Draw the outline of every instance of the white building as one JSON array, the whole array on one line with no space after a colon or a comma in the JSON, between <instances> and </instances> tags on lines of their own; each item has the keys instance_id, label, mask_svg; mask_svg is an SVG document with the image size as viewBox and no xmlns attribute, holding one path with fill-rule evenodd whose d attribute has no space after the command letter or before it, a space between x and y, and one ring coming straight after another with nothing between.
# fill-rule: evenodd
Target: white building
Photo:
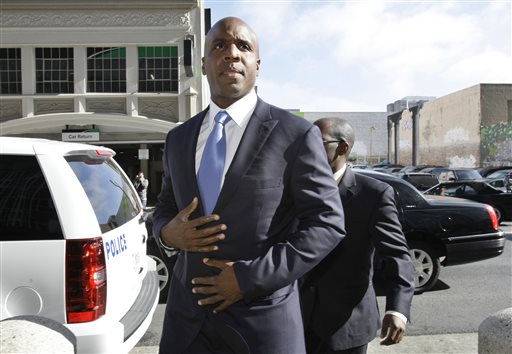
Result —
<instances>
[{"instance_id":1,"label":"white building","mask_svg":"<svg viewBox=\"0 0 512 354\"><path fill-rule=\"evenodd\" d=\"M202 0L72 0L2 0L0 6L0 135L49 138L56 140L84 141L111 147L117 152L117 159L129 175L134 176L139 169L149 175L151 196L160 191L162 147L166 133L176 125L203 109L205 102L204 92L205 82L201 73L201 61L205 31L209 28L209 12L205 13Z\"/></svg>"}]
</instances>

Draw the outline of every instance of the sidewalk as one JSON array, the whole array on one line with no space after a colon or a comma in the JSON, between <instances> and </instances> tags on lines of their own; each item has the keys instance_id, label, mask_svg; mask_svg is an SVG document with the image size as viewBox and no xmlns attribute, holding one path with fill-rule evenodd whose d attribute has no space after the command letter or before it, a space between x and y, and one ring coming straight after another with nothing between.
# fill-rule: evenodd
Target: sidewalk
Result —
<instances>
[{"instance_id":1,"label":"sidewalk","mask_svg":"<svg viewBox=\"0 0 512 354\"><path fill-rule=\"evenodd\" d=\"M380 338L376 339L369 344L368 350L368 354L399 354L412 353L416 354L421 353L448 353L453 354L457 353L464 354L474 354L478 353L478 333L464 333L460 334L421 335L417 336L405 336L401 343L391 346L383 346L379 345Z\"/></svg>"},{"instance_id":2,"label":"sidewalk","mask_svg":"<svg viewBox=\"0 0 512 354\"><path fill-rule=\"evenodd\" d=\"M421 335L419 336L405 336L401 343L393 346L383 346L379 345L380 338L377 338L369 344L368 350L368 354L420 354L425 353L438 354L442 353L459 354L476 354L478 351L478 333L464 333L462 334ZM158 346L149 346L147 347L135 347L129 354L158 354Z\"/></svg>"}]
</instances>

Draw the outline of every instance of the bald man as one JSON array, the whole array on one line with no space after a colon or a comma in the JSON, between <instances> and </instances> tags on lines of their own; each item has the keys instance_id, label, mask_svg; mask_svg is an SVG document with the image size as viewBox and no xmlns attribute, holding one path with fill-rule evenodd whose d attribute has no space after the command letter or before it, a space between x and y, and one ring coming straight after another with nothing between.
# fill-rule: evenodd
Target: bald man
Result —
<instances>
[{"instance_id":1,"label":"bald man","mask_svg":"<svg viewBox=\"0 0 512 354\"><path fill-rule=\"evenodd\" d=\"M398 216L394 191L390 185L370 177L355 173L346 164L355 140L354 130L348 122L340 118L320 118L314 124L320 128L327 157L339 189L345 214L346 237L308 276L302 291L308 353L365 354L367 350L367 344L375 338L378 329L382 323L381 336L383 345L392 345L400 342L404 335L408 319L415 285L413 265ZM374 287L372 283L374 254L376 250L386 263L385 271L386 287L386 313L381 323Z\"/></svg>"},{"instance_id":2,"label":"bald man","mask_svg":"<svg viewBox=\"0 0 512 354\"><path fill-rule=\"evenodd\" d=\"M249 26L238 18L228 17L217 22L206 35L202 69L210 85L211 101L207 109L169 132L166 140L163 181L154 216L154 234L160 237L161 246L178 254L168 298L160 346L160 353L229 353L296 354L306 352L297 284L296 280L312 268L337 245L344 235L343 211L338 191L325 157L318 128L280 108L270 105L258 98L254 89L260 66L258 38ZM222 169L221 178L217 179L217 172L205 173L205 166L213 166L216 171ZM213 146L215 154L209 155Z\"/></svg>"}]
</instances>

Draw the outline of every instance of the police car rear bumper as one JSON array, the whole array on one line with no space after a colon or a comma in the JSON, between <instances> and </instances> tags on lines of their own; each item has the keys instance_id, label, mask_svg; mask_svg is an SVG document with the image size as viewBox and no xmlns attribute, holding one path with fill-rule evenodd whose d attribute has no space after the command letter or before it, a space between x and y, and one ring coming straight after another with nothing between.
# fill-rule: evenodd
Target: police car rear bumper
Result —
<instances>
[{"instance_id":1,"label":"police car rear bumper","mask_svg":"<svg viewBox=\"0 0 512 354\"><path fill-rule=\"evenodd\" d=\"M157 271L148 271L142 285L141 290L133 305L120 322L124 325L124 341L128 340L141 325L147 317L152 317L152 309L154 312L154 302L158 303L159 291L159 285Z\"/></svg>"},{"instance_id":2,"label":"police car rear bumper","mask_svg":"<svg viewBox=\"0 0 512 354\"><path fill-rule=\"evenodd\" d=\"M113 321L106 316L102 317L96 321L87 323L66 325L75 335L79 333L76 337L76 353L127 353L135 346L145 333L151 324L154 312L158 304L159 296L159 287L155 263L154 260L148 257L148 270L146 276L143 281L141 289L134 303L130 309L120 321Z\"/></svg>"}]
</instances>

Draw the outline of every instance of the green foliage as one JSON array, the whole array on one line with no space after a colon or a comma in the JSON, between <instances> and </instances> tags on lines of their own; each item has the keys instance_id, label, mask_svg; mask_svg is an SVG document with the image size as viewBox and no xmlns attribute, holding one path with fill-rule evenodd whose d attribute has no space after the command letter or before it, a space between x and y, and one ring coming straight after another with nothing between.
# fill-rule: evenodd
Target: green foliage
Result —
<instances>
[{"instance_id":1,"label":"green foliage","mask_svg":"<svg viewBox=\"0 0 512 354\"><path fill-rule=\"evenodd\" d=\"M304 112L298 111L291 111L291 113L299 117L304 118Z\"/></svg>"},{"instance_id":2,"label":"green foliage","mask_svg":"<svg viewBox=\"0 0 512 354\"><path fill-rule=\"evenodd\" d=\"M488 126L482 127L480 132L481 142L481 149L482 157L489 159L494 160L497 154L498 143L508 141L512 141L512 122L501 122L496 124Z\"/></svg>"}]
</instances>

